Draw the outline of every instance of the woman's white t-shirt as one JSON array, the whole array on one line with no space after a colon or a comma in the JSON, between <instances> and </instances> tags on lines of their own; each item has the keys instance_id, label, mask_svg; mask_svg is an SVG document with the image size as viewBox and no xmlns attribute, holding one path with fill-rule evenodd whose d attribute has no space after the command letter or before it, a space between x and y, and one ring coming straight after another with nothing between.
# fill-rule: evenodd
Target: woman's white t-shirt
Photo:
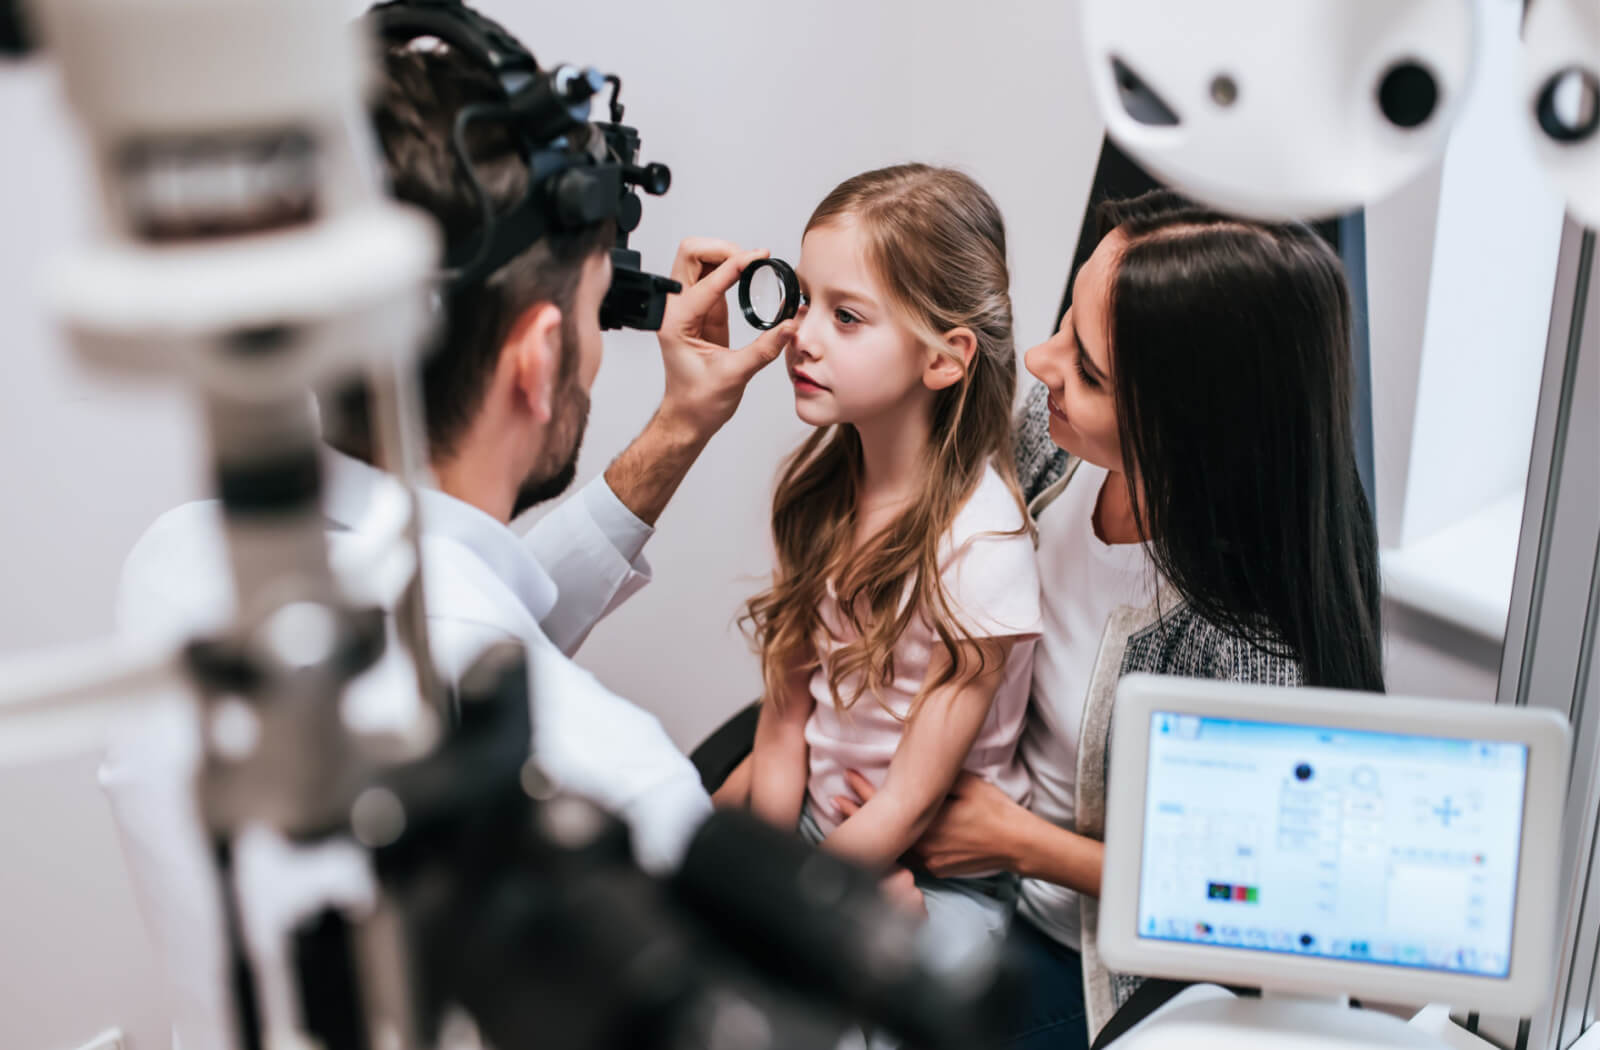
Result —
<instances>
[{"instance_id":1,"label":"woman's white t-shirt","mask_svg":"<svg viewBox=\"0 0 1600 1050\"><path fill-rule=\"evenodd\" d=\"M1082 714L1107 622L1112 612L1124 605L1145 606L1152 600L1157 573L1145 544L1107 544L1096 534L1092 517L1108 472L1103 468L1082 462L1062 493L1040 514L1038 560L1041 583L1042 634L1035 650L1032 699L1018 752L1033 784L1031 811L1060 826L1073 829L1075 816L1076 772ZM1040 931L1077 951L1081 948L1079 895L1069 888L1040 880L1024 879L1018 910Z\"/></svg>"},{"instance_id":2,"label":"woman's white t-shirt","mask_svg":"<svg viewBox=\"0 0 1600 1050\"><path fill-rule=\"evenodd\" d=\"M1033 646L1040 629L1039 581L1034 548L1023 509L999 474L990 466L941 542L940 577L951 611L971 638L1014 638L988 715L962 767L999 786L1013 799L1026 805L1029 783L1016 754L1027 708ZM804 731L809 748L809 807L825 835L840 823L832 799L853 796L844 775L854 769L880 788L905 730L906 719L926 677L938 638L924 617L916 617L894 646L894 681L877 697L863 693L844 711L837 707L827 681L833 655L854 635L844 622L831 592L820 613L832 637L818 639L819 666L809 683L815 706ZM859 688L859 677L843 682L849 697Z\"/></svg>"}]
</instances>

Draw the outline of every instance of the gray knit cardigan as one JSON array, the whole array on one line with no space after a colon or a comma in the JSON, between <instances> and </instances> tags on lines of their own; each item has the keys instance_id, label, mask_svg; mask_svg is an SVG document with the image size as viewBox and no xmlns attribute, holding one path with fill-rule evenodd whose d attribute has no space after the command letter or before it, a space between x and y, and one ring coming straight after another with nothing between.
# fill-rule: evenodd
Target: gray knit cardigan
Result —
<instances>
[{"instance_id":1,"label":"gray knit cardigan","mask_svg":"<svg viewBox=\"0 0 1600 1050\"><path fill-rule=\"evenodd\" d=\"M1146 608L1120 607L1108 618L1082 714L1077 770L1076 833L1103 840L1110 729L1117 683L1123 675L1140 672L1230 681L1296 686L1303 682L1298 661L1270 652L1201 618L1165 583L1157 587L1155 600ZM1028 393L1016 424L1017 473L1035 522L1071 482L1079 463L1050 439L1046 388L1039 384ZM1101 961L1097 945L1098 899L1080 896L1085 1003L1091 1041L1139 985L1140 977L1110 972Z\"/></svg>"}]
</instances>

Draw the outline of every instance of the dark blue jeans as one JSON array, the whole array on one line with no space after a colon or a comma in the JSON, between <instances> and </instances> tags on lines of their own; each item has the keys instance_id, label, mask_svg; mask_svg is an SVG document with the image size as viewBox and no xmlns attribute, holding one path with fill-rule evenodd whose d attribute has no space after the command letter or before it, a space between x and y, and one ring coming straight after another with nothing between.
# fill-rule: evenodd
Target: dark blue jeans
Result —
<instances>
[{"instance_id":1,"label":"dark blue jeans","mask_svg":"<svg viewBox=\"0 0 1600 1050\"><path fill-rule=\"evenodd\" d=\"M1090 1043L1087 1030L1080 954L1046 936L1019 914L1012 924L1009 941L1024 965L1026 977L1023 1006L1003 1045L1010 1050L1088 1050Z\"/></svg>"}]
</instances>

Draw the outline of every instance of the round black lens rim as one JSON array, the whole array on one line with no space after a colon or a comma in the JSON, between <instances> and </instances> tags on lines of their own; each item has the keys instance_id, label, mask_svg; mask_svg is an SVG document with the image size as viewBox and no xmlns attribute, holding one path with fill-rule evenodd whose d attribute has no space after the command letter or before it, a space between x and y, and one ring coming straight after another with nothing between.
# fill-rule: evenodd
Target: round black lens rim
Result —
<instances>
[{"instance_id":1,"label":"round black lens rim","mask_svg":"<svg viewBox=\"0 0 1600 1050\"><path fill-rule=\"evenodd\" d=\"M1600 79L1590 70L1574 65L1561 69L1548 78L1538 96L1535 105L1535 115L1541 129L1549 139L1563 146L1583 142L1600 130ZM1569 124L1557 110L1556 95L1563 85L1575 79L1584 95L1579 106L1582 110L1577 124Z\"/></svg>"},{"instance_id":2,"label":"round black lens rim","mask_svg":"<svg viewBox=\"0 0 1600 1050\"><path fill-rule=\"evenodd\" d=\"M798 279L794 269L786 262L777 258L758 259L745 268L739 281L739 303L745 320L755 329L765 331L773 328L796 315L799 306L800 294ZM770 268L779 279L783 289L783 303L776 318L769 320L760 316L755 310L750 298L752 282L760 271Z\"/></svg>"}]
</instances>

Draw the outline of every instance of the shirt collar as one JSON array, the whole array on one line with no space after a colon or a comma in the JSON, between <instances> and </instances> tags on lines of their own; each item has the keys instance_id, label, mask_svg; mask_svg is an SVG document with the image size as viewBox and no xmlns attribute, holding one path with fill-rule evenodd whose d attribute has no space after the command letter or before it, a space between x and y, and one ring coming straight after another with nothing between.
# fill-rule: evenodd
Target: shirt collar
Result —
<instances>
[{"instance_id":1,"label":"shirt collar","mask_svg":"<svg viewBox=\"0 0 1600 1050\"><path fill-rule=\"evenodd\" d=\"M425 537L454 540L479 557L528 609L536 621L542 621L555 606L558 594L555 582L510 527L480 509L428 485L419 485L417 492L421 510L422 530ZM358 531L379 485L395 481L388 473L328 447L324 454L324 514L336 527Z\"/></svg>"}]
</instances>

